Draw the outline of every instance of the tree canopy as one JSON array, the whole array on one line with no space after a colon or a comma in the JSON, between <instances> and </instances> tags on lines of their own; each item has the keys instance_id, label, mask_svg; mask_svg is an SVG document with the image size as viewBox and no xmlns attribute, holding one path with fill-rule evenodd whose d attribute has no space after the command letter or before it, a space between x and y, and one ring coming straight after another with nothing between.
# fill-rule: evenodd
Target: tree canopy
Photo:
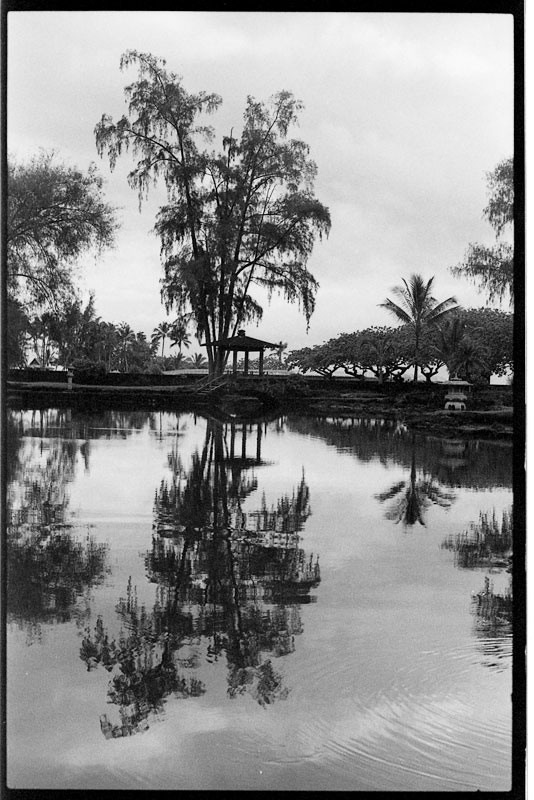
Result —
<instances>
[{"instance_id":1,"label":"tree canopy","mask_svg":"<svg viewBox=\"0 0 534 800\"><path fill-rule=\"evenodd\" d=\"M298 302L308 321L313 311L317 282L306 268L316 237L329 234L330 212L312 194L316 168L305 143L289 136L290 129L297 121L302 105L288 90L276 93L267 104L248 97L240 138L232 132L223 138L221 151L208 150L207 144L214 139L214 131L199 118L218 109L222 101L217 94L187 92L179 76L166 70L164 60L131 49L122 55L120 68L138 67L139 79L125 88L129 113L116 122L104 114L94 130L99 154L107 153L112 169L122 152L131 148L138 161L128 177L130 185L138 191L140 204L152 185L162 178L167 189L167 203L158 212L155 229L161 240L163 266L162 295L168 314L173 307L179 313L193 312L198 336L205 340L211 372L221 372L228 354L216 347L217 340L231 336L248 321L261 319L262 307L251 293L255 286L282 293L289 302Z\"/></svg>"},{"instance_id":2,"label":"tree canopy","mask_svg":"<svg viewBox=\"0 0 534 800\"><path fill-rule=\"evenodd\" d=\"M514 207L514 157L502 161L487 176L489 195L488 204L483 211L483 215L495 231L496 243L490 247L476 243L470 243L462 262L451 268L452 273L458 277L467 277L479 285L481 289L487 292L490 301L503 300L508 293L512 305L514 297L514 246L501 238L504 233L513 233Z\"/></svg>"},{"instance_id":3,"label":"tree canopy","mask_svg":"<svg viewBox=\"0 0 534 800\"><path fill-rule=\"evenodd\" d=\"M61 300L72 299L74 287L74 268L82 254L95 248L112 246L116 226L115 211L103 198L102 181L93 164L85 173L76 168L67 166L58 161L54 152L43 152L27 163L20 163L12 158L8 158L7 181L7 223L6 227L7 285L9 296L23 302L26 308L47 305L57 306Z\"/></svg>"}]
</instances>

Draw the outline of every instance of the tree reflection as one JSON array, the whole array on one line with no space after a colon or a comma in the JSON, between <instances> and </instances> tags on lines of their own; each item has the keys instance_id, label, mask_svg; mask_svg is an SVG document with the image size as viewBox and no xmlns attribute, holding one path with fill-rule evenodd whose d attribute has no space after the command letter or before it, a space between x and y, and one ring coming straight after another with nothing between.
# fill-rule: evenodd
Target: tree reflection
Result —
<instances>
[{"instance_id":1,"label":"tree reflection","mask_svg":"<svg viewBox=\"0 0 534 800\"><path fill-rule=\"evenodd\" d=\"M469 530L445 539L441 547L454 552L454 563L459 569L483 570L502 577L509 576L499 592L495 590L494 582L487 574L484 579L484 587L472 595L472 609L475 616L475 632L480 641L485 656L489 658L488 665L493 667L498 666L499 661L510 655L509 643L512 630L513 602L512 579L513 535L513 505L503 513L500 523L494 509L492 514L480 513L478 524L472 524Z\"/></svg>"},{"instance_id":2,"label":"tree reflection","mask_svg":"<svg viewBox=\"0 0 534 800\"><path fill-rule=\"evenodd\" d=\"M264 464L260 450L264 431L262 422L224 422L211 418L206 421L206 433L202 448L194 454L187 470L175 452L168 460L173 470L171 480L160 483L155 496L152 547L144 559L149 580L157 585L156 601L150 610L137 604L135 589L129 584L126 597L116 608L123 627L117 641L111 638L100 619L94 631L87 631L80 655L90 669L100 664L114 673L108 689L108 700L119 707L119 722L112 724L105 714L101 721L104 736L128 735L144 729L150 716L161 712L165 697L194 697L205 692L204 684L195 672L225 657L227 668L227 692L230 699L248 693L263 707L287 696L288 690L274 660L294 651L295 637L303 631L299 606L314 599L309 592L321 582L318 559L300 549L300 534L310 514L309 493L304 474L292 493L281 497L271 506L262 495L259 506L250 510L252 496L259 490L258 472ZM184 677L184 668L192 671L192 677Z\"/></svg>"},{"instance_id":3,"label":"tree reflection","mask_svg":"<svg viewBox=\"0 0 534 800\"><path fill-rule=\"evenodd\" d=\"M414 437L407 427L397 420L366 417L302 417L289 415L287 421L289 430L323 439L344 453L351 452L360 462L367 463L377 459L384 465L395 463L410 468L414 447L419 468L436 479L440 484L452 487L477 488L512 487L512 447L510 441L468 439L464 441L445 439L425 434L418 434Z\"/></svg>"},{"instance_id":4,"label":"tree reflection","mask_svg":"<svg viewBox=\"0 0 534 800\"><path fill-rule=\"evenodd\" d=\"M76 440L23 438L24 428L19 417L10 414L7 421L6 550L7 583L6 602L7 621L26 630L30 642L41 635L41 624L63 623L75 619L79 625L86 611L89 589L102 581L105 575L107 546L96 543L94 537L87 535L82 539L76 536L67 521L68 487L76 468L78 445ZM87 603L80 602L85 597Z\"/></svg>"},{"instance_id":5,"label":"tree reflection","mask_svg":"<svg viewBox=\"0 0 534 800\"><path fill-rule=\"evenodd\" d=\"M404 526L412 526L418 523L425 526L424 514L426 509L434 504L444 508L449 508L455 498L454 493L447 491L440 486L434 478L426 474L418 478L416 465L415 438L412 434L412 449L410 473L409 478L395 483L387 490L374 496L382 503L390 501L390 506L386 512L385 517L397 523L402 521Z\"/></svg>"},{"instance_id":6,"label":"tree reflection","mask_svg":"<svg viewBox=\"0 0 534 800\"><path fill-rule=\"evenodd\" d=\"M508 567L512 556L513 540L513 527L512 522L513 506L503 512L502 520L499 524L494 508L492 515L481 513L477 524L471 525L469 530L455 536L450 536L442 543L441 548L453 551L455 566L464 569L472 569L483 568L496 569Z\"/></svg>"}]
</instances>

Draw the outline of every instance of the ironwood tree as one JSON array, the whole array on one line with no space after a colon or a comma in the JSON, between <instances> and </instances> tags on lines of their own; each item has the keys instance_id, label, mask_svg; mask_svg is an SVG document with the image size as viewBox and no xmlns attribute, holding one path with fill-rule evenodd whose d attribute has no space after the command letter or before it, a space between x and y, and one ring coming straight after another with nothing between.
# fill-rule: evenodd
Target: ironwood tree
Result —
<instances>
[{"instance_id":1,"label":"ironwood tree","mask_svg":"<svg viewBox=\"0 0 534 800\"><path fill-rule=\"evenodd\" d=\"M201 118L217 110L223 101L216 93L190 93L184 88L181 77L167 70L165 60L130 49L121 57L120 68L137 67L139 78L124 89L129 112L116 122L105 113L94 130L99 155L107 154L112 170L119 156L130 148L137 161L127 180L138 191L140 205L151 187L161 178L166 186L167 202L157 213L155 229L160 238L164 274L161 291L167 312L192 313L199 337L205 341L211 373L222 372L227 356L215 343L233 334L248 321L260 320L263 307L251 292L258 287L282 294L289 301L298 303L309 322L318 285L306 266L317 236L327 235L330 228L330 211L315 198L313 188L317 169L304 142L290 137L290 130L297 120L303 105L288 91L279 91L266 104L248 96L240 136L232 131L222 139L222 150L208 150L209 142L214 140L214 131Z\"/></svg>"},{"instance_id":2,"label":"ironwood tree","mask_svg":"<svg viewBox=\"0 0 534 800\"><path fill-rule=\"evenodd\" d=\"M496 242L491 246L474 243L469 244L463 262L451 268L452 273L458 277L471 279L479 285L480 289L486 291L490 301L503 300L507 295L512 306L514 298L514 245L504 238L503 234L513 234L514 208L514 161L512 157L498 163L494 170L486 175L489 194L488 204L483 211L484 217L492 227L496 236Z\"/></svg>"},{"instance_id":3,"label":"ironwood tree","mask_svg":"<svg viewBox=\"0 0 534 800\"><path fill-rule=\"evenodd\" d=\"M92 164L86 172L61 163L54 152L42 152L27 163L20 163L9 157L7 167L6 241L8 297L23 303L26 310L40 310L44 307L55 309L64 301L72 300L75 287L75 268L81 256L92 249L111 246L117 225L114 208L104 201L103 183Z\"/></svg>"}]
</instances>

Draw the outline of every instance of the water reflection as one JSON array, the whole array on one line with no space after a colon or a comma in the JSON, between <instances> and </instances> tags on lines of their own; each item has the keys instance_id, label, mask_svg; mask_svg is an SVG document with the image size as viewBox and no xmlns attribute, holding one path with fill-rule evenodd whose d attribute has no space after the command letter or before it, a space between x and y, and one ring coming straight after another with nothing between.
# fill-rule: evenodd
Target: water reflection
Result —
<instances>
[{"instance_id":1,"label":"water reflection","mask_svg":"<svg viewBox=\"0 0 534 800\"><path fill-rule=\"evenodd\" d=\"M119 721L113 724L105 714L101 719L102 731L107 738L132 734L147 728L149 717L162 712L164 699L169 696L184 698L200 696L206 688L196 673L202 661L209 664L225 657L227 666L227 693L230 699L248 692L263 707L287 696L289 689L272 661L295 650L295 637L303 631L298 605L315 599L310 593L320 582L319 560L299 547L300 534L310 514L309 491L304 474L291 494L281 496L269 506L263 494L258 507L246 511L245 503L259 488L257 470L265 463L260 455L264 422L237 421L225 422L208 418L203 446L193 454L189 468L184 466L175 448L167 459L173 471L171 479L162 481L155 494L152 546L144 558L148 579L158 587L156 602L151 610L138 604L134 587L129 583L125 599L120 600L116 610L123 626L117 642L111 638L101 618L93 631L86 631L80 654L90 670L100 664L114 673L108 689L108 701L118 707Z\"/></svg>"},{"instance_id":2,"label":"water reflection","mask_svg":"<svg viewBox=\"0 0 534 800\"><path fill-rule=\"evenodd\" d=\"M410 469L415 449L416 463L423 472L430 475L445 486L480 490L498 487L512 488L512 446L510 441L488 441L473 439L466 440L444 439L424 434L413 435L403 424L396 420L369 418L304 417L291 415L287 419L288 430L321 439L343 452L350 452L361 462L365 463L377 460L384 465L394 463Z\"/></svg>"},{"instance_id":3,"label":"water reflection","mask_svg":"<svg viewBox=\"0 0 534 800\"><path fill-rule=\"evenodd\" d=\"M411 442L412 453L409 478L395 483L387 490L375 495L376 499L382 503L391 501L390 506L386 512L385 517L398 523L402 521L405 527L417 524L425 525L424 512L430 505L434 504L446 509L450 507L455 497L453 493L442 488L432 476L423 473L421 477L417 477L415 435L411 436Z\"/></svg>"},{"instance_id":4,"label":"water reflection","mask_svg":"<svg viewBox=\"0 0 534 800\"><path fill-rule=\"evenodd\" d=\"M8 576L9 632L10 767L14 782L43 785L54 771L63 786L115 786L118 780L112 739L120 738L123 786L206 787L264 788L255 768L263 760L273 789L505 789L509 785L511 645L511 510L500 516L510 497L510 482L510 449L503 444L414 436L400 423L378 420L209 418L154 412L108 412L94 415L51 411L8 415ZM412 536L388 536L384 513L414 531ZM73 623L39 638L40 627L69 620ZM18 627L31 632L28 649ZM323 575L312 549L321 552Z\"/></svg>"},{"instance_id":5,"label":"water reflection","mask_svg":"<svg viewBox=\"0 0 534 800\"><path fill-rule=\"evenodd\" d=\"M68 439L49 440L23 437L27 432L21 424L21 420L9 416L7 438L8 445L6 506L7 536L7 584L6 601L7 621L25 630L30 643L41 638L43 624L62 623L75 619L80 626L88 615L90 590L102 582L105 576L107 548L87 532L81 539L67 521L68 499L68 486L75 473L78 443ZM43 415L40 415L39 429L43 431Z\"/></svg>"},{"instance_id":6,"label":"water reflection","mask_svg":"<svg viewBox=\"0 0 534 800\"><path fill-rule=\"evenodd\" d=\"M488 571L492 577L485 575L483 588L472 593L472 610L475 618L474 631L481 643L481 649L485 657L484 663L491 667L501 666L502 659L511 657L511 643L513 608L512 574L513 540L513 505L503 512L500 522L494 509L492 514L481 513L478 522L462 533L447 537L442 543L441 548L454 552L454 565L461 569ZM495 589L495 578L501 583L499 590Z\"/></svg>"}]
</instances>

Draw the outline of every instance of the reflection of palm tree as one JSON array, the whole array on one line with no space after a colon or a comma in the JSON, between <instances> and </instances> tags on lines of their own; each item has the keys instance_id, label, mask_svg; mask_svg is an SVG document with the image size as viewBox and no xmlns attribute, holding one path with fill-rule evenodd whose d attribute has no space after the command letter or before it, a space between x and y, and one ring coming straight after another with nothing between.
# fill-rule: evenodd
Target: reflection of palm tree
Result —
<instances>
[{"instance_id":1,"label":"reflection of palm tree","mask_svg":"<svg viewBox=\"0 0 534 800\"><path fill-rule=\"evenodd\" d=\"M391 500L395 501L391 508L386 514L386 518L393 520L397 523L402 521L406 527L418 523L424 526L424 510L432 504L445 508L450 507L455 495L442 489L432 476L424 475L422 479L417 479L415 449L415 437L412 435L412 453L410 473L409 479L395 483L390 489L374 496L382 503Z\"/></svg>"},{"instance_id":2,"label":"reflection of palm tree","mask_svg":"<svg viewBox=\"0 0 534 800\"><path fill-rule=\"evenodd\" d=\"M434 325L456 307L456 299L452 296L438 303L431 293L434 280L433 276L426 283L420 274L412 274L408 282L403 278L403 286L396 286L391 290L400 303L396 303L389 299L379 305L389 311L400 321L412 327L414 332L414 381L418 380L419 354L421 338L424 325Z\"/></svg>"}]
</instances>

